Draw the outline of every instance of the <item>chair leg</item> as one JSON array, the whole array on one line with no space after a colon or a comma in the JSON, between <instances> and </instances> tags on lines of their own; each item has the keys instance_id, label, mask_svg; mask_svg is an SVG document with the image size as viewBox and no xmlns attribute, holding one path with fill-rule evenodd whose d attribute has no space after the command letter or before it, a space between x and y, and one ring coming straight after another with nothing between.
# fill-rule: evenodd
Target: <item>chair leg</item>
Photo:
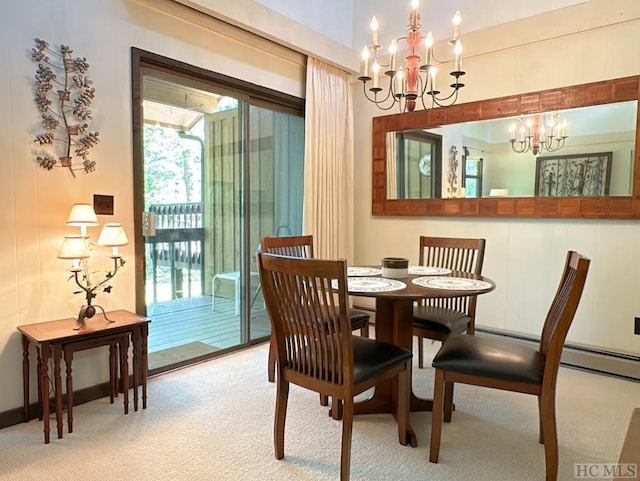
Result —
<instances>
[{"instance_id":1,"label":"chair leg","mask_svg":"<svg viewBox=\"0 0 640 481\"><path fill-rule=\"evenodd\" d=\"M405 446L411 442L407 435L409 423L410 401L410 390L409 373L410 366L407 362L406 369L398 375L398 383L397 406L396 418L398 426L399 443Z\"/></svg>"},{"instance_id":2,"label":"chair leg","mask_svg":"<svg viewBox=\"0 0 640 481\"><path fill-rule=\"evenodd\" d=\"M330 412L330 414L334 420L341 420L343 417L343 403L341 399L334 397L332 397L332 402Z\"/></svg>"},{"instance_id":3,"label":"chair leg","mask_svg":"<svg viewBox=\"0 0 640 481\"><path fill-rule=\"evenodd\" d=\"M539 419L539 442L540 444L544 444L544 437L542 419L543 414L542 409L542 399L540 395L536 398L538 399Z\"/></svg>"},{"instance_id":4,"label":"chair leg","mask_svg":"<svg viewBox=\"0 0 640 481\"><path fill-rule=\"evenodd\" d=\"M321 394L319 396L320 401L320 405L324 406L328 406L329 402L329 399L327 395Z\"/></svg>"},{"instance_id":5,"label":"chair leg","mask_svg":"<svg viewBox=\"0 0 640 481\"><path fill-rule=\"evenodd\" d=\"M546 481L556 481L558 470L558 449L556 425L555 412L555 392L550 394L544 394L540 396L540 404L542 431L544 442L546 473Z\"/></svg>"},{"instance_id":6,"label":"chair leg","mask_svg":"<svg viewBox=\"0 0 640 481\"><path fill-rule=\"evenodd\" d=\"M277 391L274 426L274 450L276 459L284 459L284 442L285 426L289 389L289 382L281 380L279 376L277 384Z\"/></svg>"},{"instance_id":7,"label":"chair leg","mask_svg":"<svg viewBox=\"0 0 640 481\"><path fill-rule=\"evenodd\" d=\"M368 325L366 326L361 328L360 330L360 334L362 337L369 338L369 327Z\"/></svg>"},{"instance_id":8,"label":"chair leg","mask_svg":"<svg viewBox=\"0 0 640 481\"><path fill-rule=\"evenodd\" d=\"M418 341L418 364L419 368L423 368L424 366L424 349L423 344L424 338L420 336L417 337Z\"/></svg>"},{"instance_id":9,"label":"chair leg","mask_svg":"<svg viewBox=\"0 0 640 481\"><path fill-rule=\"evenodd\" d=\"M443 406L444 371L436 368L435 375L433 404L430 451L429 461L433 463L438 463L441 436L441 432L443 413Z\"/></svg>"},{"instance_id":10,"label":"chair leg","mask_svg":"<svg viewBox=\"0 0 640 481\"><path fill-rule=\"evenodd\" d=\"M275 382L276 361L277 351L276 344L273 333L270 338L268 358L268 382Z\"/></svg>"},{"instance_id":11,"label":"chair leg","mask_svg":"<svg viewBox=\"0 0 640 481\"><path fill-rule=\"evenodd\" d=\"M451 420L453 408L453 400L454 382L445 382L444 387L444 413L443 420L446 422L450 422Z\"/></svg>"},{"instance_id":12,"label":"chair leg","mask_svg":"<svg viewBox=\"0 0 640 481\"><path fill-rule=\"evenodd\" d=\"M350 461L352 437L352 432L354 413L354 406L353 397L351 396L343 401L342 439L341 458L340 477L340 481L349 481L350 475Z\"/></svg>"}]
</instances>

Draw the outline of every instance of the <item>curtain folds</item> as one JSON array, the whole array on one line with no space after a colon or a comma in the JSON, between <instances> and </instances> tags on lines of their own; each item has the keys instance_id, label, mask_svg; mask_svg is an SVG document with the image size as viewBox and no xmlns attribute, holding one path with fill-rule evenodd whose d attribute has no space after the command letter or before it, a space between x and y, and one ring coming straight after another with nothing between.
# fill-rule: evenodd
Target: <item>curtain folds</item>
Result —
<instances>
[{"instance_id":1,"label":"curtain folds","mask_svg":"<svg viewBox=\"0 0 640 481\"><path fill-rule=\"evenodd\" d=\"M353 186L354 152L353 103L347 73L316 59L309 58L307 65L305 129L304 216L304 232L314 236L315 257L332 259L341 258L353 259Z\"/></svg>"}]
</instances>

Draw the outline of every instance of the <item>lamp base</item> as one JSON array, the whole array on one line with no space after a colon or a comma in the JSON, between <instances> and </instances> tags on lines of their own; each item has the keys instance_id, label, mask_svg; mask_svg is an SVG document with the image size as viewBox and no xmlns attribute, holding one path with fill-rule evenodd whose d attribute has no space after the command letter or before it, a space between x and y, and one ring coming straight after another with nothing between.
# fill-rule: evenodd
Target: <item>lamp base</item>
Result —
<instances>
[{"instance_id":1,"label":"lamp base","mask_svg":"<svg viewBox=\"0 0 640 481\"><path fill-rule=\"evenodd\" d=\"M101 310L106 320L111 323L115 321L108 318L104 308L98 305L85 305L81 307L78 315L76 317L76 323L73 329L78 330L85 326L85 319L89 319L93 317L96 312L96 308Z\"/></svg>"}]
</instances>

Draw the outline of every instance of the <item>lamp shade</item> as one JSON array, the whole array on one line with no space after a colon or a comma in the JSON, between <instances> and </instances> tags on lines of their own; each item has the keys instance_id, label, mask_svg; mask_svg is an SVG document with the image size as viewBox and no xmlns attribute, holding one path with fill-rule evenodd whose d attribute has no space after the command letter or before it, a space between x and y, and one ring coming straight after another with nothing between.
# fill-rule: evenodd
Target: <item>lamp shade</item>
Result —
<instances>
[{"instance_id":1,"label":"lamp shade","mask_svg":"<svg viewBox=\"0 0 640 481\"><path fill-rule=\"evenodd\" d=\"M113 247L124 246L128 244L128 239L121 223L105 223L98 240L98 245L101 246Z\"/></svg>"},{"instance_id":2,"label":"lamp shade","mask_svg":"<svg viewBox=\"0 0 640 481\"><path fill-rule=\"evenodd\" d=\"M95 226L99 225L97 217L91 204L79 203L73 205L72 209L66 222L66 225L71 226L77 226L81 227L86 226Z\"/></svg>"},{"instance_id":3,"label":"lamp shade","mask_svg":"<svg viewBox=\"0 0 640 481\"><path fill-rule=\"evenodd\" d=\"M65 237L58 253L57 258L62 259L85 259L89 257L89 253L85 239L85 237L81 235L70 235Z\"/></svg>"}]
</instances>

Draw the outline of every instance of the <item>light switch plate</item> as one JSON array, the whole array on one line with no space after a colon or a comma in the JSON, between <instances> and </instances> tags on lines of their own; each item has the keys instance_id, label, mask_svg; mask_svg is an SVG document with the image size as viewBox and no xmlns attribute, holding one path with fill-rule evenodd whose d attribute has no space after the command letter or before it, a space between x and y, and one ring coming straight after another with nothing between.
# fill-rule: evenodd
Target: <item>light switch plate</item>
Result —
<instances>
[{"instance_id":1,"label":"light switch plate","mask_svg":"<svg viewBox=\"0 0 640 481\"><path fill-rule=\"evenodd\" d=\"M114 195L104 195L94 194L93 199L93 204L95 213L101 215L114 215Z\"/></svg>"}]
</instances>

